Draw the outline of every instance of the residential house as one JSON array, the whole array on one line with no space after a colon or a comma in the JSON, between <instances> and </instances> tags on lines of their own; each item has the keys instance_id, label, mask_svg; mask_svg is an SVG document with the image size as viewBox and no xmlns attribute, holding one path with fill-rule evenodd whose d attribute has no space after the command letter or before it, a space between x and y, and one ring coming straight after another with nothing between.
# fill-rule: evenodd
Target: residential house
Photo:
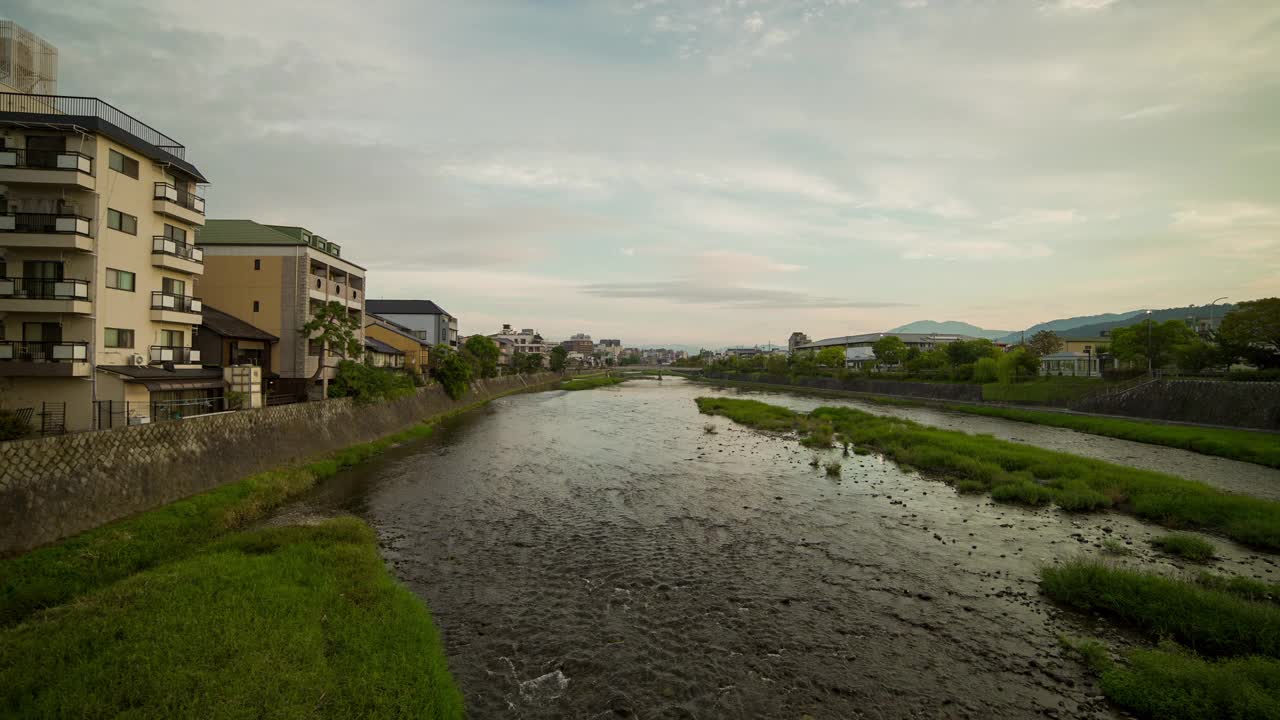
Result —
<instances>
[{"instance_id":1,"label":"residential house","mask_svg":"<svg viewBox=\"0 0 1280 720\"><path fill-rule=\"evenodd\" d=\"M203 308L202 321L196 341L203 362L219 366L248 365L264 368L271 368L273 351L280 338L205 303Z\"/></svg>"},{"instance_id":2,"label":"residential house","mask_svg":"<svg viewBox=\"0 0 1280 720\"><path fill-rule=\"evenodd\" d=\"M207 180L177 140L99 98L56 95L56 49L10 21L0 26L0 158L0 398L6 409L28 410L40 432L83 431L117 422L149 422L155 417L192 414L217 405L224 389L221 370L203 368L200 353L191 343L203 308L192 289L204 270L201 253L191 240L205 221L205 203L195 188ZM15 42L31 52L17 54Z\"/></svg>"},{"instance_id":3,"label":"residential house","mask_svg":"<svg viewBox=\"0 0 1280 720\"><path fill-rule=\"evenodd\" d=\"M542 356L544 366L548 363L547 354L551 348L539 333L533 329L527 328L515 331L510 324L504 324L501 332L488 336L501 344L505 341L510 341L512 356L516 353L535 354Z\"/></svg>"},{"instance_id":4,"label":"residential house","mask_svg":"<svg viewBox=\"0 0 1280 720\"><path fill-rule=\"evenodd\" d=\"M405 353L401 350L366 334L363 339L365 350L365 362L372 367L388 369L403 369L405 360Z\"/></svg>"},{"instance_id":5,"label":"residential house","mask_svg":"<svg viewBox=\"0 0 1280 720\"><path fill-rule=\"evenodd\" d=\"M1087 377L1100 377L1106 364L1105 352L1100 356L1099 351L1109 344L1109 338L1100 336L1088 337L1069 337L1062 337L1063 347L1053 353L1041 357L1041 374L1048 375L1082 376Z\"/></svg>"},{"instance_id":6,"label":"residential house","mask_svg":"<svg viewBox=\"0 0 1280 720\"><path fill-rule=\"evenodd\" d=\"M416 335L408 328L373 314L368 314L364 330L366 338L372 337L399 350L404 354L403 366L408 372L425 375L428 371L429 363L430 343Z\"/></svg>"},{"instance_id":7,"label":"residential house","mask_svg":"<svg viewBox=\"0 0 1280 720\"><path fill-rule=\"evenodd\" d=\"M342 256L340 246L302 227L266 224L244 219L210 219L196 241L204 253L205 272L199 285L202 296L224 312L280 338L268 370L278 376L277 385L285 392L303 392L312 378L334 378L339 355L333 348L326 349L326 367L320 372L321 342L303 336L302 329L323 303L336 302L344 308L355 326L362 343L365 320L365 269Z\"/></svg>"},{"instance_id":8,"label":"residential house","mask_svg":"<svg viewBox=\"0 0 1280 720\"><path fill-rule=\"evenodd\" d=\"M458 320L435 303L429 300L408 300L379 299L367 301L367 307L369 312L409 329L416 336L433 345L443 344L455 348L459 347L458 332Z\"/></svg>"}]
</instances>

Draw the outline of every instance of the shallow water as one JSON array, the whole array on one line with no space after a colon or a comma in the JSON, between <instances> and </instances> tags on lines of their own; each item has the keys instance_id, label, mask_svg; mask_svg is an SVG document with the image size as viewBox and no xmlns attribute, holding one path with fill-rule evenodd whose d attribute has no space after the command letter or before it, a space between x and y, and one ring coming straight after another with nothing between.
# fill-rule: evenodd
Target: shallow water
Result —
<instances>
[{"instance_id":1,"label":"shallow water","mask_svg":"<svg viewBox=\"0 0 1280 720\"><path fill-rule=\"evenodd\" d=\"M788 439L764 435L697 412L692 398L708 394L747 394L668 379L573 393L553 392L512 396L445 423L439 432L326 482L291 512L351 511L372 523L394 572L432 608L472 717L559 718L760 718L1113 717L1088 674L1057 647L1057 633L1099 633L1121 638L1038 597L1036 567L1082 553L1099 553L1104 537L1130 543L1137 561L1176 568L1145 543L1162 530L1117 513L1073 515L994 504L988 499L957 495L947 485L907 472L876 456L844 458L838 481L809 466L813 452ZM1215 569L1272 578L1273 562L1217 539L1223 556Z\"/></svg>"}]
</instances>

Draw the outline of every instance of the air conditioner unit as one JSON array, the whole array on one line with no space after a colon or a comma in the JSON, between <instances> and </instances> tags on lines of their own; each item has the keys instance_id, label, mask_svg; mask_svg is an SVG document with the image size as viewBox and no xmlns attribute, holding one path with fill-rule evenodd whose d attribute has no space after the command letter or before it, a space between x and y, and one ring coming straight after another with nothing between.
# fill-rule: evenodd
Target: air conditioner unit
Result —
<instances>
[{"instance_id":1,"label":"air conditioner unit","mask_svg":"<svg viewBox=\"0 0 1280 720\"><path fill-rule=\"evenodd\" d=\"M147 365L147 359L144 355L140 354L135 354L130 357L130 364L135 367L141 367Z\"/></svg>"}]
</instances>

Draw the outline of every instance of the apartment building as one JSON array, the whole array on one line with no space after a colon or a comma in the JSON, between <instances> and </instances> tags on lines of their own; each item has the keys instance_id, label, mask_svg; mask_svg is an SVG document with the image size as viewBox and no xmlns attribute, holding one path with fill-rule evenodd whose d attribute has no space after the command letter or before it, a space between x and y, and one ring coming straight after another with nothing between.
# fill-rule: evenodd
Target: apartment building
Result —
<instances>
[{"instance_id":1,"label":"apartment building","mask_svg":"<svg viewBox=\"0 0 1280 720\"><path fill-rule=\"evenodd\" d=\"M213 410L224 389L221 369L201 367L199 352L191 347L195 327L201 324L201 302L192 291L205 266L192 238L204 222L205 204L196 187L208 180L186 157L186 148L171 137L101 99L56 95L56 49L9 21L0 26L0 127L0 404L28 418L43 432L75 431Z\"/></svg>"},{"instance_id":2,"label":"apartment building","mask_svg":"<svg viewBox=\"0 0 1280 720\"><path fill-rule=\"evenodd\" d=\"M550 346L544 340L540 333L532 329L527 328L515 331L510 324L504 324L500 332L489 336L500 343L510 342L512 349L512 353L519 352L545 355L550 350Z\"/></svg>"},{"instance_id":3,"label":"apartment building","mask_svg":"<svg viewBox=\"0 0 1280 720\"><path fill-rule=\"evenodd\" d=\"M561 346L565 348L568 353L578 353L584 356L591 356L596 348L590 335L582 333L578 333L573 335L568 339L561 342Z\"/></svg>"},{"instance_id":4,"label":"apartment building","mask_svg":"<svg viewBox=\"0 0 1280 720\"><path fill-rule=\"evenodd\" d=\"M278 385L298 387L311 379L334 378L337 357L327 351L326 368L318 374L322 348L320 342L303 337L302 330L321 304L332 301L342 304L355 324L362 344L365 321L365 269L341 256L341 246L302 227L266 224L246 219L209 219L196 242L203 252L205 271L199 284L202 297L220 310L280 339L270 358L270 373L287 381Z\"/></svg>"},{"instance_id":5,"label":"apartment building","mask_svg":"<svg viewBox=\"0 0 1280 720\"><path fill-rule=\"evenodd\" d=\"M367 301L368 311L386 320L407 328L416 336L432 345L442 344L455 348L459 347L458 319L430 300L376 299Z\"/></svg>"}]
</instances>

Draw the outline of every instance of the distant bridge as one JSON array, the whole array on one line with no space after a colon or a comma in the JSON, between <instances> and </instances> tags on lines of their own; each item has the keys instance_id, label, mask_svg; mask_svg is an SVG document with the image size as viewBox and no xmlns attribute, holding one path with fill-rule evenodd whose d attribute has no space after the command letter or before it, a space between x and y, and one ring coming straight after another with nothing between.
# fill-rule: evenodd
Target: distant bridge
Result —
<instances>
[{"instance_id":1,"label":"distant bridge","mask_svg":"<svg viewBox=\"0 0 1280 720\"><path fill-rule=\"evenodd\" d=\"M681 367L665 365L664 366L652 365L629 365L625 366L620 366L608 369L611 373L624 374L631 372L639 372L681 375L683 376L700 375L704 370L699 367Z\"/></svg>"}]
</instances>

